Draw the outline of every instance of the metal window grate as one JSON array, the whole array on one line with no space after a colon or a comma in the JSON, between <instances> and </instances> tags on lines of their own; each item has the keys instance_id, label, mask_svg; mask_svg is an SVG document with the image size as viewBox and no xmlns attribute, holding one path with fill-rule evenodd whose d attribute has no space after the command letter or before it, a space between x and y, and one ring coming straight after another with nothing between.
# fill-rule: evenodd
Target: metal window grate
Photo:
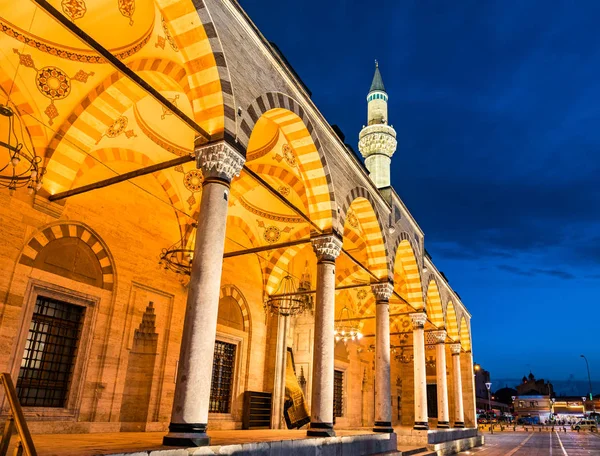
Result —
<instances>
[{"instance_id":1,"label":"metal window grate","mask_svg":"<svg viewBox=\"0 0 600 456\"><path fill-rule=\"evenodd\" d=\"M31 322L17 382L17 395L22 406L53 407L64 407L66 403L76 355L85 308L38 295Z\"/></svg>"},{"instance_id":2,"label":"metal window grate","mask_svg":"<svg viewBox=\"0 0 600 456\"><path fill-rule=\"evenodd\" d=\"M334 373L334 417L342 417L343 415L343 371L335 370Z\"/></svg>"},{"instance_id":3,"label":"metal window grate","mask_svg":"<svg viewBox=\"0 0 600 456\"><path fill-rule=\"evenodd\" d=\"M215 341L215 346L212 377L209 412L218 413L229 413L230 410L236 349L236 345L219 341Z\"/></svg>"}]
</instances>

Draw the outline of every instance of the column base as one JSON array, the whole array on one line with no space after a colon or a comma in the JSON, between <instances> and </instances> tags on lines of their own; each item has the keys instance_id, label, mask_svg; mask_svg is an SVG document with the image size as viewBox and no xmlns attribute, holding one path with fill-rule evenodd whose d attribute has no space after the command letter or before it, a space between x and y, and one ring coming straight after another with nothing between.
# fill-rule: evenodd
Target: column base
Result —
<instances>
[{"instance_id":1,"label":"column base","mask_svg":"<svg viewBox=\"0 0 600 456\"><path fill-rule=\"evenodd\" d=\"M332 423L311 422L307 431L307 436L318 437L333 437L336 435Z\"/></svg>"},{"instance_id":2,"label":"column base","mask_svg":"<svg viewBox=\"0 0 600 456\"><path fill-rule=\"evenodd\" d=\"M415 421L414 424L413 428L416 430L428 430L429 428L429 426L427 422L419 422Z\"/></svg>"},{"instance_id":3,"label":"column base","mask_svg":"<svg viewBox=\"0 0 600 456\"><path fill-rule=\"evenodd\" d=\"M387 421L375 421L374 424L373 432L386 433L392 433L395 431L393 430L391 422Z\"/></svg>"},{"instance_id":4,"label":"column base","mask_svg":"<svg viewBox=\"0 0 600 456\"><path fill-rule=\"evenodd\" d=\"M168 446L191 447L210 446L210 437L206 434L207 424L201 423L171 423L169 426L169 433L163 437L163 445Z\"/></svg>"},{"instance_id":5,"label":"column base","mask_svg":"<svg viewBox=\"0 0 600 456\"><path fill-rule=\"evenodd\" d=\"M458 421L454 423L454 428L464 428L465 426L464 422L462 422Z\"/></svg>"},{"instance_id":6,"label":"column base","mask_svg":"<svg viewBox=\"0 0 600 456\"><path fill-rule=\"evenodd\" d=\"M442 429L446 429L450 428L450 423L447 421L438 421L437 426L437 428Z\"/></svg>"}]
</instances>

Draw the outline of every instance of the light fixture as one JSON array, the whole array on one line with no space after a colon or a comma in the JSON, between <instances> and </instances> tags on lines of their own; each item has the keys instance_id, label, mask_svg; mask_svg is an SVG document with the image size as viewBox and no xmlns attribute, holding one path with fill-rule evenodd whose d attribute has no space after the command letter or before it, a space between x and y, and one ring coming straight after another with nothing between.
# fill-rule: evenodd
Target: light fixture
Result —
<instances>
[{"instance_id":1,"label":"light fixture","mask_svg":"<svg viewBox=\"0 0 600 456\"><path fill-rule=\"evenodd\" d=\"M426 359L426 367L428 368L432 368L436 366L435 357L433 356L428 356Z\"/></svg>"},{"instance_id":2,"label":"light fixture","mask_svg":"<svg viewBox=\"0 0 600 456\"><path fill-rule=\"evenodd\" d=\"M401 363L406 364L412 363L414 359L414 355L413 353L409 354L405 354L404 349L405 348L401 348L400 353L396 354L394 358L396 361L400 361Z\"/></svg>"},{"instance_id":3,"label":"light fixture","mask_svg":"<svg viewBox=\"0 0 600 456\"><path fill-rule=\"evenodd\" d=\"M3 123L8 123L6 127L7 131L6 141L0 139L0 148L4 149L6 162L0 160L0 187L8 188L11 196L17 188L27 187L29 194L32 194L41 188L44 170L40 165L43 159L38 156L27 146L24 136L24 129L20 119L9 105L0 105L0 115ZM15 130L15 116L19 122L20 140Z\"/></svg>"},{"instance_id":4,"label":"light fixture","mask_svg":"<svg viewBox=\"0 0 600 456\"><path fill-rule=\"evenodd\" d=\"M311 288L311 276L308 270L308 263L297 286L296 281L294 277L288 273L281 280L275 293L267 298L264 305L265 310L273 314L278 314L284 316L292 316L301 314L308 310L312 312L313 308L313 298Z\"/></svg>"},{"instance_id":5,"label":"light fixture","mask_svg":"<svg viewBox=\"0 0 600 456\"><path fill-rule=\"evenodd\" d=\"M335 341L338 342L341 340L345 343L349 341L357 341L362 339L363 335L360 331L359 326L359 320L355 318L352 309L345 304L339 313L334 330Z\"/></svg>"},{"instance_id":6,"label":"light fixture","mask_svg":"<svg viewBox=\"0 0 600 456\"><path fill-rule=\"evenodd\" d=\"M195 231L191 230L198 225L194 223L189 225L187 232L191 234L187 237L184 235L181 239L171 246L162 250L159 259L159 264L166 270L170 270L175 273L190 276L195 244Z\"/></svg>"}]
</instances>

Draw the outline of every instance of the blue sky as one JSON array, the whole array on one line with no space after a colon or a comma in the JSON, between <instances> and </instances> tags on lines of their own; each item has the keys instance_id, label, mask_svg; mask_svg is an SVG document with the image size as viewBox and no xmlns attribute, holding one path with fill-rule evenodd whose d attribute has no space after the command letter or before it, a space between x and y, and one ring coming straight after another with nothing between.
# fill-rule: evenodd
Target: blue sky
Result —
<instances>
[{"instance_id":1,"label":"blue sky","mask_svg":"<svg viewBox=\"0 0 600 456\"><path fill-rule=\"evenodd\" d=\"M475 358L496 378L520 378L531 370L539 378L562 380L573 374L576 379L588 379L581 353L588 355L593 378L600 379L599 323L600 309L600 39L597 22L600 12L600 1L450 1L414 0L368 2L339 0L291 2L268 0L247 0L240 2L265 36L279 46L313 94L313 100L331 124L338 124L355 150L359 129L366 123L366 96L373 73L373 60L378 59L390 102L388 118L397 131L399 145L392 162L393 184L425 232L427 249L472 313Z\"/></svg>"}]
</instances>

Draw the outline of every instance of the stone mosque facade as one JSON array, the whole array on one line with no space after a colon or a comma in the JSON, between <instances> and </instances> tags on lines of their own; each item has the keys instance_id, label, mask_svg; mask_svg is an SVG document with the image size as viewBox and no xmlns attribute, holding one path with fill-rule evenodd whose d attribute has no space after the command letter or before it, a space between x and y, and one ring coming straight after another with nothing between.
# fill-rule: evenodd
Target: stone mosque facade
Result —
<instances>
[{"instance_id":1,"label":"stone mosque facade","mask_svg":"<svg viewBox=\"0 0 600 456\"><path fill-rule=\"evenodd\" d=\"M0 231L0 369L11 374L31 430L35 433L82 433L132 431L166 431L165 443L190 446L207 444L206 429L301 428L312 436L332 436L339 429L364 428L386 433L402 426L416 430L476 427L470 314L425 250L424 233L390 184L391 159L402 160L387 108L388 97L378 66L367 96L367 120L357 144L365 166L312 102L310 93L274 44L267 41L235 0L159 0L15 2L0 1L0 151Z\"/></svg>"}]
</instances>

